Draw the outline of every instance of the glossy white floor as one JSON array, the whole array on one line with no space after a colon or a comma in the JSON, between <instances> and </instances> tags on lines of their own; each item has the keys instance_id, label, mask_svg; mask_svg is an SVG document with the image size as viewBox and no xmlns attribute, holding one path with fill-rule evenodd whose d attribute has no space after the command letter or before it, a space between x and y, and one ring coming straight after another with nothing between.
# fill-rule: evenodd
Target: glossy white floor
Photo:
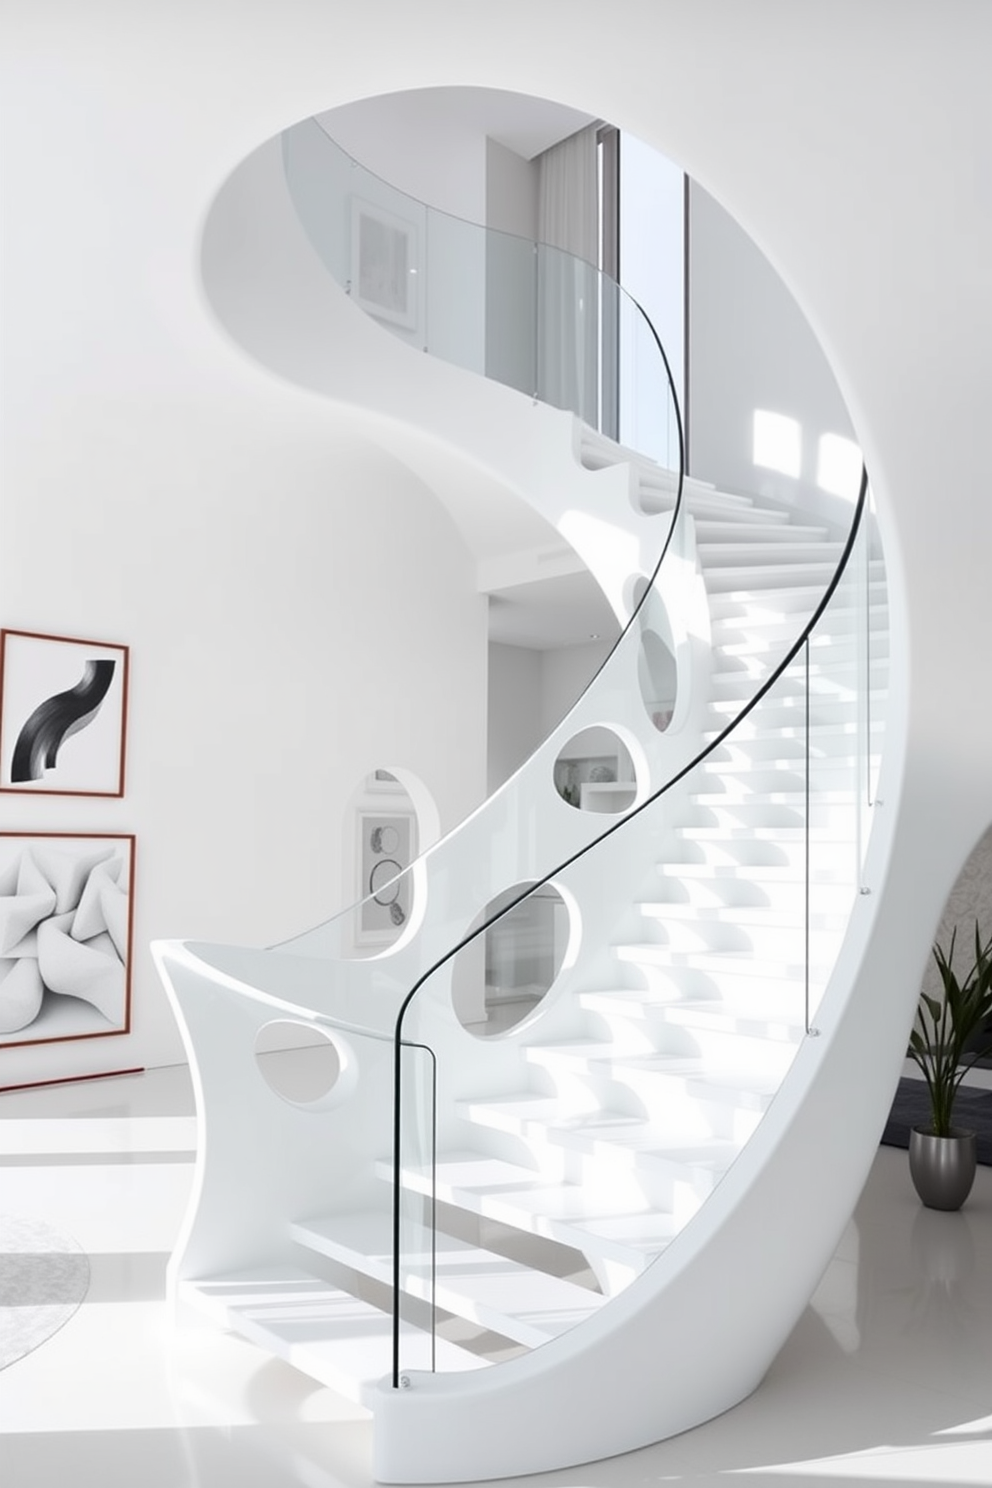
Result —
<instances>
[{"instance_id":1,"label":"glossy white floor","mask_svg":"<svg viewBox=\"0 0 992 1488\"><path fill-rule=\"evenodd\" d=\"M0 1212L50 1223L74 1236L91 1258L92 1282L84 1305L50 1341L0 1373L0 1480L5 1488L42 1488L69 1482L106 1488L329 1488L370 1484L370 1424L357 1409L251 1346L203 1327L175 1334L164 1304L164 1271L190 1182L195 1129L187 1073L175 1068L134 1077L0 1096ZM754 1485L989 1484L992 1478L992 1169L983 1168L964 1211L946 1216L922 1209L910 1185L905 1152L882 1147L849 1228L811 1304L761 1387L748 1401L715 1422L648 1450L537 1480L570 1488L626 1488L645 1483L716 1485L737 1476ZM659 1389L664 1389L664 1356L659 1352Z\"/></svg>"}]
</instances>

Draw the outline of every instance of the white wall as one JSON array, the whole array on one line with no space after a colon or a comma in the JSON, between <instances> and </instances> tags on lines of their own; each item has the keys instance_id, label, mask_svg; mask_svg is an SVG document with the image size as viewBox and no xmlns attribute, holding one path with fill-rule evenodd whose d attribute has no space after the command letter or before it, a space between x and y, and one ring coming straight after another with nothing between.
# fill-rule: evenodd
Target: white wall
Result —
<instances>
[{"instance_id":1,"label":"white wall","mask_svg":"<svg viewBox=\"0 0 992 1488\"><path fill-rule=\"evenodd\" d=\"M536 329L534 315L536 259L530 245L537 239L538 173L535 165L493 139L486 139L486 194L487 254L486 277L486 374L510 386L532 394L537 384Z\"/></svg>"},{"instance_id":2,"label":"white wall","mask_svg":"<svg viewBox=\"0 0 992 1488\"><path fill-rule=\"evenodd\" d=\"M488 792L492 793L519 768L546 736L541 730L542 705L542 653L533 649L490 642L489 649L488 700Z\"/></svg>"},{"instance_id":3,"label":"white wall","mask_svg":"<svg viewBox=\"0 0 992 1488\"><path fill-rule=\"evenodd\" d=\"M691 474L729 490L758 493L786 501L816 496L818 442L825 433L855 438L850 416L825 356L796 301L762 252L726 211L693 180L689 188L688 464ZM756 408L783 415L798 422L802 441L800 473L794 477L754 464L753 421Z\"/></svg>"},{"instance_id":4,"label":"white wall","mask_svg":"<svg viewBox=\"0 0 992 1488\"><path fill-rule=\"evenodd\" d=\"M610 643L601 642L544 650L493 643L489 645L488 740L488 788L490 793L499 787L538 747L578 699L609 653ZM595 748L587 741L578 753L615 752L615 737L604 735ZM597 732L586 730L590 738Z\"/></svg>"},{"instance_id":5,"label":"white wall","mask_svg":"<svg viewBox=\"0 0 992 1488\"><path fill-rule=\"evenodd\" d=\"M439 210L476 223L484 221L486 202L486 139L482 130L452 128L452 105L447 95L428 92L401 92L393 96L357 100L321 116L330 134L351 156L390 185Z\"/></svg>"},{"instance_id":6,"label":"white wall","mask_svg":"<svg viewBox=\"0 0 992 1488\"><path fill-rule=\"evenodd\" d=\"M538 169L536 164L494 139L488 137L485 142L486 152L485 183L485 222L489 228L502 233L508 233L532 242L537 240L538 206Z\"/></svg>"},{"instance_id":7,"label":"white wall","mask_svg":"<svg viewBox=\"0 0 992 1488\"><path fill-rule=\"evenodd\" d=\"M347 800L360 778L375 766L406 766L424 780L448 829L485 795L486 602L475 590L474 566L450 518L423 483L354 428L354 417L311 395L302 395L234 350L207 310L196 280L196 218L163 208L164 171L131 169L117 127L99 149L58 110L38 124L34 142L59 179L39 194L37 158L17 150L5 163L4 260L16 289L3 314L7 367L0 504L0 623L8 627L127 643L132 661L126 794L122 800L6 795L0 798L3 831L134 832L137 838L132 1036L0 1052L0 1086L85 1070L175 1062L182 1052L147 946L154 938L193 937L260 945L279 940L324 919L352 895L342 878L340 843ZM26 78L3 88L8 139L38 104ZM115 233L92 204L124 193L128 206Z\"/></svg>"},{"instance_id":8,"label":"white wall","mask_svg":"<svg viewBox=\"0 0 992 1488\"><path fill-rule=\"evenodd\" d=\"M578 699L612 649L611 642L590 642L542 653L541 733L544 738L561 720Z\"/></svg>"}]
</instances>

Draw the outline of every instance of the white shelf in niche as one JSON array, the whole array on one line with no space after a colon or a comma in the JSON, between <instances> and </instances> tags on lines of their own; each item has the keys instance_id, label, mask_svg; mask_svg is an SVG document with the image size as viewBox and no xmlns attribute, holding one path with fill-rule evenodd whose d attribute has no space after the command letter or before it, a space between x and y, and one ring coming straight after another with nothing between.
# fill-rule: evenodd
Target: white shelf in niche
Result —
<instances>
[{"instance_id":1,"label":"white shelf in niche","mask_svg":"<svg viewBox=\"0 0 992 1488\"><path fill-rule=\"evenodd\" d=\"M582 784L580 792L580 808L587 811L615 814L626 809L634 803L637 789L635 781L612 781L610 782L587 782Z\"/></svg>"}]
</instances>

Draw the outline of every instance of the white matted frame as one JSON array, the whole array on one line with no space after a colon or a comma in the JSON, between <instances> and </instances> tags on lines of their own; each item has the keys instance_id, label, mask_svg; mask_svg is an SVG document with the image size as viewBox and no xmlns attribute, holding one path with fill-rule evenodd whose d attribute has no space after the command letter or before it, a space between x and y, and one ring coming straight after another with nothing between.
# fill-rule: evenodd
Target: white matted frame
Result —
<instances>
[{"instance_id":1,"label":"white matted frame","mask_svg":"<svg viewBox=\"0 0 992 1488\"><path fill-rule=\"evenodd\" d=\"M0 1062L4 1048L124 1034L130 1032L135 838L131 834L26 833L0 832Z\"/></svg>"},{"instance_id":2,"label":"white matted frame","mask_svg":"<svg viewBox=\"0 0 992 1488\"><path fill-rule=\"evenodd\" d=\"M128 646L7 629L0 630L0 790L23 793L120 797L124 794L129 656Z\"/></svg>"},{"instance_id":3,"label":"white matted frame","mask_svg":"<svg viewBox=\"0 0 992 1488\"><path fill-rule=\"evenodd\" d=\"M357 911L356 940L358 944L389 944L398 938L409 920L412 907L413 875L406 871L416 854L416 817L412 812L368 811L360 810L357 814L358 867L360 904Z\"/></svg>"},{"instance_id":4,"label":"white matted frame","mask_svg":"<svg viewBox=\"0 0 992 1488\"><path fill-rule=\"evenodd\" d=\"M365 310L380 319L407 329L416 330L418 322L418 237L416 224L357 197L352 197L351 296Z\"/></svg>"}]
</instances>

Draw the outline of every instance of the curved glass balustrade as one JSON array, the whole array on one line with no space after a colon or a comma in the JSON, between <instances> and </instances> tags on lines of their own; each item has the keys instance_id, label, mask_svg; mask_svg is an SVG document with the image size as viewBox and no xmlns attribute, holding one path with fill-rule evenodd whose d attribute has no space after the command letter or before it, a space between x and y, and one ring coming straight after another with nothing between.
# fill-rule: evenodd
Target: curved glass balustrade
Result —
<instances>
[{"instance_id":1,"label":"curved glass balustrade","mask_svg":"<svg viewBox=\"0 0 992 1488\"><path fill-rule=\"evenodd\" d=\"M884 575L864 486L841 568L813 621L766 667L752 650L743 672L714 675L715 732L704 750L588 849L563 862L532 894L558 893L569 914L550 934L559 972L545 996L496 1039L492 1097L467 1053L452 991L475 956L479 971L484 927L446 956L410 992L396 1026L394 1162L395 1379L417 1365L398 1323L407 1316L412 1257L429 1269L438 1330L443 1338L453 1288L445 1224L453 1212L476 1212L499 1256L532 1245L552 1241L576 1253L575 1290L545 1323L546 1340L590 1314L660 1256L734 1162L773 1099L803 1038L811 1032L859 890L876 784L887 681L887 616ZM410 1040L438 1052L429 1083L398 1056ZM491 1338L481 1324L474 1343L485 1358L500 1358L509 1338ZM519 1329L529 1293L521 1284L516 1313L508 1301L504 1315ZM488 926L514 934L505 909Z\"/></svg>"},{"instance_id":2,"label":"curved glass balustrade","mask_svg":"<svg viewBox=\"0 0 992 1488\"><path fill-rule=\"evenodd\" d=\"M394 1386L424 1355L407 1353L405 1321L443 1340L460 1254L442 1244L451 1211L570 1249L589 1261L545 1337L579 1320L656 1259L738 1155L811 1028L856 893L874 796L886 666L884 588L864 480L850 531L788 600L708 592L696 547L697 524L715 518L710 494L682 491L681 426L664 356L640 310L588 263L424 208L363 170L310 121L285 135L286 179L312 243L357 304L405 342L571 412L606 436L615 422L616 388L604 379L604 336L623 323L652 350L659 417L641 511L657 513L659 560L652 574L630 561L625 588L633 613L607 662L567 717L511 780L444 840L409 864L395 822L370 827L368 897L278 951L333 963L316 1016L336 1026L394 1038L392 1071L379 1065L380 1099L393 1110L393 1154L383 1162L393 1187ZM558 758L577 733L608 728L624 745L628 794L615 816L579 809L562 794ZM486 970L498 934L504 956L550 968L539 999L521 977L516 1008L493 1037ZM498 1133L488 1150L527 1150L532 1172L525 1182L506 1164L488 1186L456 1155L468 1132ZM694 1082L719 1117L686 1124L684 1092ZM529 1347L542 1340L530 1325L503 1331L483 1307L476 1324ZM736 622L758 642L715 646L714 628ZM657 655L672 659L672 696L656 697ZM602 513L602 542L629 541ZM536 903L552 890L556 903L550 918ZM749 1067L729 1067L743 1046ZM542 1205L542 1184L558 1196Z\"/></svg>"}]
</instances>

